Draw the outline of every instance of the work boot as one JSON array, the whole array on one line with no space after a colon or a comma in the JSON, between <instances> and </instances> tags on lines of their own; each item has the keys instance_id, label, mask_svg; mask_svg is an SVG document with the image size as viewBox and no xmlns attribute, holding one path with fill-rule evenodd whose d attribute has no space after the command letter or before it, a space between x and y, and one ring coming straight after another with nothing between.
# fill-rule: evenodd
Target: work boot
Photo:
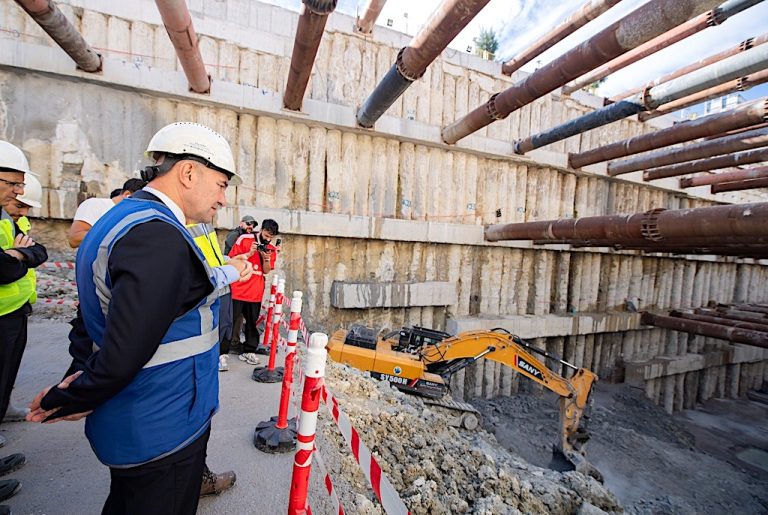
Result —
<instances>
[{"instance_id":1,"label":"work boot","mask_svg":"<svg viewBox=\"0 0 768 515\"><path fill-rule=\"evenodd\" d=\"M25 421L26 416L29 412L29 408L22 408L12 405L7 408L4 418L3 416L3 422L16 422Z\"/></svg>"},{"instance_id":2,"label":"work boot","mask_svg":"<svg viewBox=\"0 0 768 515\"><path fill-rule=\"evenodd\" d=\"M4 458L0 459L0 476L3 476L20 468L25 464L26 460L25 456L21 453L17 453L8 456Z\"/></svg>"},{"instance_id":3,"label":"work boot","mask_svg":"<svg viewBox=\"0 0 768 515\"><path fill-rule=\"evenodd\" d=\"M236 481L236 474L232 471L228 471L218 474L214 474L206 465L203 474L203 480L201 486L200 496L218 495L232 487Z\"/></svg>"},{"instance_id":4,"label":"work boot","mask_svg":"<svg viewBox=\"0 0 768 515\"><path fill-rule=\"evenodd\" d=\"M3 501L13 496L20 491L21 487L21 483L17 480L13 479L8 479L4 480L0 480L0 501Z\"/></svg>"}]
</instances>

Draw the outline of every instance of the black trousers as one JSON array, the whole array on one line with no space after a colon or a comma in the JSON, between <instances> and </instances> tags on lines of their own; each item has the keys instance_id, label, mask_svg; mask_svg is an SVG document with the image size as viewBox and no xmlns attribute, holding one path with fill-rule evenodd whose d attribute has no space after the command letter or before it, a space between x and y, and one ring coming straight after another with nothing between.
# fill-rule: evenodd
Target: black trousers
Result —
<instances>
[{"instance_id":1,"label":"black trousers","mask_svg":"<svg viewBox=\"0 0 768 515\"><path fill-rule=\"evenodd\" d=\"M124 469L110 468L111 481L109 494L102 511L102 515L194 515L197 510L205 462L207 445L210 434L210 428L191 444L177 452L159 460L141 466Z\"/></svg>"},{"instance_id":2,"label":"black trousers","mask_svg":"<svg viewBox=\"0 0 768 515\"><path fill-rule=\"evenodd\" d=\"M219 337L220 355L225 355L229 353L230 347L230 340L232 339L233 319L233 303L231 293L229 293L220 297L219 331Z\"/></svg>"},{"instance_id":3,"label":"black trousers","mask_svg":"<svg viewBox=\"0 0 768 515\"><path fill-rule=\"evenodd\" d=\"M0 317L0 422L2 421L8 408L13 387L27 342L27 328L28 316L31 311L30 304L25 304L21 309Z\"/></svg>"},{"instance_id":4,"label":"black trousers","mask_svg":"<svg viewBox=\"0 0 768 515\"><path fill-rule=\"evenodd\" d=\"M233 300L233 323L232 342L238 342L240 337L240 331L244 317L245 321L245 341L243 345L243 352L255 352L260 342L260 334L257 328L258 317L261 310L261 303L256 303L239 300Z\"/></svg>"}]
</instances>

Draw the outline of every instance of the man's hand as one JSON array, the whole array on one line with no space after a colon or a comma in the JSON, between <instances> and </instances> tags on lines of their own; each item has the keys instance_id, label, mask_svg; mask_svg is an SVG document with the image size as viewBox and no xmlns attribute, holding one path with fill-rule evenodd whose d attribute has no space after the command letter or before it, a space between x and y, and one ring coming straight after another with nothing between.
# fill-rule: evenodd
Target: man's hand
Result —
<instances>
[{"instance_id":1,"label":"man's hand","mask_svg":"<svg viewBox=\"0 0 768 515\"><path fill-rule=\"evenodd\" d=\"M25 248L30 247L35 245L34 240L30 236L23 234L19 234L15 237L13 247L16 248Z\"/></svg>"},{"instance_id":2,"label":"man's hand","mask_svg":"<svg viewBox=\"0 0 768 515\"><path fill-rule=\"evenodd\" d=\"M247 260L246 254L240 254L242 255L235 256L230 259L228 263L236 268L240 274L239 282L245 282L250 279L254 272L252 263Z\"/></svg>"},{"instance_id":3,"label":"man's hand","mask_svg":"<svg viewBox=\"0 0 768 515\"><path fill-rule=\"evenodd\" d=\"M8 249L4 251L4 252L9 255L20 261L25 261L25 255L17 250L12 249Z\"/></svg>"},{"instance_id":4,"label":"man's hand","mask_svg":"<svg viewBox=\"0 0 768 515\"><path fill-rule=\"evenodd\" d=\"M258 252L258 245L255 241L250 247L249 252L245 254L247 257L251 257L252 256Z\"/></svg>"},{"instance_id":5,"label":"man's hand","mask_svg":"<svg viewBox=\"0 0 768 515\"><path fill-rule=\"evenodd\" d=\"M42 400L48 392L54 386L49 386L42 390L29 405L30 413L27 413L26 420L32 422L42 422L61 408L59 407L49 410L44 410L40 405ZM54 423L62 420L67 421L78 421L93 412L91 411L73 414L62 417L49 420L43 423ZM67 377L56 386L62 390L68 388L70 384L82 374L82 371L78 371Z\"/></svg>"}]
</instances>

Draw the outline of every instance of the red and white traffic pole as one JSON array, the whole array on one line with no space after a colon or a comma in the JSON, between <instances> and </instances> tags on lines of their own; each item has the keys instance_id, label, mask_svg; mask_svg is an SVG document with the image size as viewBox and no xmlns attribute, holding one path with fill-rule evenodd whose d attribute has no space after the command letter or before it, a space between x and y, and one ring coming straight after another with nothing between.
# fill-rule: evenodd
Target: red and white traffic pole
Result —
<instances>
[{"instance_id":1,"label":"red and white traffic pole","mask_svg":"<svg viewBox=\"0 0 768 515\"><path fill-rule=\"evenodd\" d=\"M280 382L283 378L283 367L275 367L277 348L279 340L279 333L281 322L284 297L285 279L279 279L273 305L270 309L272 316L271 325L265 328L265 333L272 332L272 336L269 351L269 359L267 367L257 367L253 372L252 377L253 381L269 383Z\"/></svg>"},{"instance_id":2,"label":"red and white traffic pole","mask_svg":"<svg viewBox=\"0 0 768 515\"><path fill-rule=\"evenodd\" d=\"M298 425L297 450L295 454L289 497L288 515L302 515L309 512L307 499L312 457L314 447L316 428L326 363L328 336L322 333L313 333L310 338L306 358L304 362L304 373L305 377Z\"/></svg>"},{"instance_id":3,"label":"red and white traffic pole","mask_svg":"<svg viewBox=\"0 0 768 515\"><path fill-rule=\"evenodd\" d=\"M296 445L296 419L288 420L289 405L291 397L291 389L293 382L293 373L296 354L296 346L301 319L302 297L302 292L294 290L290 307L290 320L287 341L287 352L285 357L284 370L278 416L259 423L255 429L254 438L254 446L263 451L273 453L286 452L294 450Z\"/></svg>"},{"instance_id":4,"label":"red and white traffic pole","mask_svg":"<svg viewBox=\"0 0 768 515\"><path fill-rule=\"evenodd\" d=\"M267 306L267 311L265 317L265 329L261 348L257 349L257 353L262 354L269 354L269 342L271 335L271 328L273 313L276 297L276 293L279 282L279 277L275 274L272 279L272 283L270 289L270 295Z\"/></svg>"}]
</instances>

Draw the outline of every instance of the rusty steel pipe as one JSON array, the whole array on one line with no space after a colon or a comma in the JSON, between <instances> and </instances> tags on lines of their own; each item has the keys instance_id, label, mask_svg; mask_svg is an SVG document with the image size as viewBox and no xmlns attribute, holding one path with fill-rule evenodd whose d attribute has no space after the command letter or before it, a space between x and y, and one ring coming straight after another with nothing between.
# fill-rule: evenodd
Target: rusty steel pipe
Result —
<instances>
[{"instance_id":1,"label":"rusty steel pipe","mask_svg":"<svg viewBox=\"0 0 768 515\"><path fill-rule=\"evenodd\" d=\"M89 46L83 37L55 4L52 0L16 0L17 4L29 15L33 18L36 22L76 64L79 69L88 72L99 72L102 68L102 56Z\"/></svg>"},{"instance_id":2,"label":"rusty steel pipe","mask_svg":"<svg viewBox=\"0 0 768 515\"><path fill-rule=\"evenodd\" d=\"M199 41L195 31L189 11L184 0L156 0L156 4L160 13L162 20L188 81L190 91L203 94L210 92L211 84L210 77L207 72L199 48Z\"/></svg>"},{"instance_id":3,"label":"rusty steel pipe","mask_svg":"<svg viewBox=\"0 0 768 515\"><path fill-rule=\"evenodd\" d=\"M302 5L295 36L290 67L283 99L283 104L286 109L300 111L315 59L329 14L335 10L338 0L302 0Z\"/></svg>"},{"instance_id":4,"label":"rusty steel pipe","mask_svg":"<svg viewBox=\"0 0 768 515\"><path fill-rule=\"evenodd\" d=\"M618 57L575 81L564 86L562 90L562 94L569 94L608 76L614 72L657 52L673 44L683 40L707 28L721 24L734 15L759 3L764 0L729 0L714 9L704 13L670 30Z\"/></svg>"},{"instance_id":5,"label":"rusty steel pipe","mask_svg":"<svg viewBox=\"0 0 768 515\"><path fill-rule=\"evenodd\" d=\"M701 138L702 141L707 141L719 138L724 136L742 133L747 131L761 128L768 127L768 122L763 122L758 124L750 126L732 130L726 131L722 133L712 135Z\"/></svg>"},{"instance_id":6,"label":"rusty steel pipe","mask_svg":"<svg viewBox=\"0 0 768 515\"><path fill-rule=\"evenodd\" d=\"M768 333L754 331L704 322L653 314L648 312L644 312L641 317L641 323L647 325L675 330L676 331L716 338L728 341L761 347L768 348Z\"/></svg>"},{"instance_id":7,"label":"rusty steel pipe","mask_svg":"<svg viewBox=\"0 0 768 515\"><path fill-rule=\"evenodd\" d=\"M712 323L756 331L764 332L768 332L768 324L761 324L749 322L745 322L721 317L682 312L674 310L668 314L673 317Z\"/></svg>"},{"instance_id":8,"label":"rusty steel pipe","mask_svg":"<svg viewBox=\"0 0 768 515\"><path fill-rule=\"evenodd\" d=\"M678 111L691 106L735 92L743 92L755 86L768 82L768 70L763 70L699 92L666 104L652 111L638 114L638 121L645 121L674 112Z\"/></svg>"},{"instance_id":9,"label":"rusty steel pipe","mask_svg":"<svg viewBox=\"0 0 768 515\"><path fill-rule=\"evenodd\" d=\"M485 103L442 130L442 138L445 143L452 144L497 120L503 119L511 113L554 90L575 78L703 12L716 6L717 0L650 0L597 34L502 92L495 94Z\"/></svg>"},{"instance_id":10,"label":"rusty steel pipe","mask_svg":"<svg viewBox=\"0 0 768 515\"><path fill-rule=\"evenodd\" d=\"M690 255L703 254L749 258L762 259L768 257L768 245L748 245L744 244L732 246L721 246L717 245L699 246L673 245L669 244L665 245L661 244L655 245L651 244L643 245L615 245L610 248L619 251L638 251L648 253L664 253L682 255ZM598 247L594 245L585 245L582 247ZM571 245L575 248L581 248L577 245Z\"/></svg>"},{"instance_id":11,"label":"rusty steel pipe","mask_svg":"<svg viewBox=\"0 0 768 515\"><path fill-rule=\"evenodd\" d=\"M607 167L607 175L616 176L636 171L659 167L703 158L716 156L745 150L768 146L768 128L762 128L734 135L727 136L714 140L694 143L680 148L666 149L658 151L645 155L620 161L610 162Z\"/></svg>"},{"instance_id":12,"label":"rusty steel pipe","mask_svg":"<svg viewBox=\"0 0 768 515\"><path fill-rule=\"evenodd\" d=\"M689 95L693 92L709 88L717 84L742 77L746 74L768 67L768 46L763 46L748 51L682 77L655 87L629 100L623 100L598 109L540 133L515 142L514 151L520 154L619 120L648 109L654 109L659 106Z\"/></svg>"},{"instance_id":13,"label":"rusty steel pipe","mask_svg":"<svg viewBox=\"0 0 768 515\"><path fill-rule=\"evenodd\" d=\"M536 57L586 24L608 10L621 0L589 0L563 22L536 41L516 57L504 63L501 70L502 74L510 76L516 71Z\"/></svg>"},{"instance_id":14,"label":"rusty steel pipe","mask_svg":"<svg viewBox=\"0 0 768 515\"><path fill-rule=\"evenodd\" d=\"M414 82L423 76L427 68L480 11L491 0L443 0L424 26L408 45L400 51L394 64L366 100L356 114L357 124L365 128L371 128L383 114L408 88Z\"/></svg>"},{"instance_id":15,"label":"rusty steel pipe","mask_svg":"<svg viewBox=\"0 0 768 515\"><path fill-rule=\"evenodd\" d=\"M742 180L768 177L768 166L747 169L729 171L718 173L710 173L706 175L701 175L688 178L680 178L680 188L685 189L685 188L716 184Z\"/></svg>"},{"instance_id":16,"label":"rusty steel pipe","mask_svg":"<svg viewBox=\"0 0 768 515\"><path fill-rule=\"evenodd\" d=\"M630 246L646 246L650 244L659 244L665 246L673 245L684 247L710 247L714 245L725 247L749 245L757 245L764 246L768 245L768 234L764 236L742 236L718 235L715 237L699 237L691 238L685 237L677 238L673 243L663 239L656 241L650 240L646 238L624 238L602 239L578 240L559 240L558 243L565 244L569 244L576 247L603 247L626 248ZM543 244L551 244L555 241L538 240L534 240L534 243Z\"/></svg>"},{"instance_id":17,"label":"rusty steel pipe","mask_svg":"<svg viewBox=\"0 0 768 515\"><path fill-rule=\"evenodd\" d=\"M625 91L610 98L608 102L616 102L641 92L646 89L682 76L741 52L762 44L768 41L768 33L755 38L748 38L736 46L703 59L670 73L662 76L642 86Z\"/></svg>"},{"instance_id":18,"label":"rusty steel pipe","mask_svg":"<svg viewBox=\"0 0 768 515\"><path fill-rule=\"evenodd\" d=\"M734 304L732 306L740 310L745 311L752 311L766 315L768 315L768 308L750 304Z\"/></svg>"},{"instance_id":19,"label":"rusty steel pipe","mask_svg":"<svg viewBox=\"0 0 768 515\"><path fill-rule=\"evenodd\" d=\"M692 173L720 169L740 165L758 163L768 160L768 148L759 148L751 150L740 152L728 155L696 160L678 164L650 169L643 172L643 181L651 181L671 177L675 177Z\"/></svg>"},{"instance_id":20,"label":"rusty steel pipe","mask_svg":"<svg viewBox=\"0 0 768 515\"><path fill-rule=\"evenodd\" d=\"M657 209L635 214L588 217L583 218L491 225L485 229L485 241L520 240L614 240L618 243L622 240L649 240L649 242L672 241L688 238L715 238L720 236L739 237L765 237L765 229L768 225L768 202L742 205L730 205L674 210Z\"/></svg>"},{"instance_id":21,"label":"rusty steel pipe","mask_svg":"<svg viewBox=\"0 0 768 515\"><path fill-rule=\"evenodd\" d=\"M741 309L734 307L727 307L719 305L716 305L714 309L719 313L726 314L737 317L741 317L745 321L753 320L757 323L768 324L768 315L758 312L741 310Z\"/></svg>"},{"instance_id":22,"label":"rusty steel pipe","mask_svg":"<svg viewBox=\"0 0 768 515\"><path fill-rule=\"evenodd\" d=\"M764 177L762 178L750 179L738 181L733 181L715 184L711 185L711 194L733 191L740 191L763 188L768 188L768 177Z\"/></svg>"},{"instance_id":23,"label":"rusty steel pipe","mask_svg":"<svg viewBox=\"0 0 768 515\"><path fill-rule=\"evenodd\" d=\"M363 9L363 15L357 17L355 25L355 30L360 33L365 34L371 34L373 30L376 21L386 3L386 0L368 0L368 1Z\"/></svg>"},{"instance_id":24,"label":"rusty steel pipe","mask_svg":"<svg viewBox=\"0 0 768 515\"><path fill-rule=\"evenodd\" d=\"M700 138L732 130L761 124L768 120L768 98L762 98L736 107L728 111L677 124L671 127L648 134L631 138L576 154L569 154L569 166L575 169L588 165Z\"/></svg>"},{"instance_id":25,"label":"rusty steel pipe","mask_svg":"<svg viewBox=\"0 0 768 515\"><path fill-rule=\"evenodd\" d=\"M712 316L716 316L733 320L754 323L761 323L765 319L758 313L746 313L719 308L718 309L704 308L697 308L693 311L697 314Z\"/></svg>"}]
</instances>

